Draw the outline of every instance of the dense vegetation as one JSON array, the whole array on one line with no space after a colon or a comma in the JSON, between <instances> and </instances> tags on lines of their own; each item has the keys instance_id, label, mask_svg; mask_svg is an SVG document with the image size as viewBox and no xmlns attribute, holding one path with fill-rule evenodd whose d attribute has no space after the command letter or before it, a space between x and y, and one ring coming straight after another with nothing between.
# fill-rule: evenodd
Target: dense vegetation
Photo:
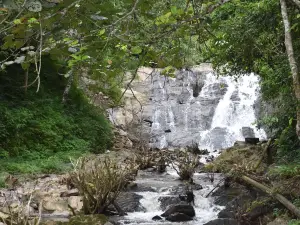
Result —
<instances>
[{"instance_id":1,"label":"dense vegetation","mask_svg":"<svg viewBox=\"0 0 300 225\"><path fill-rule=\"evenodd\" d=\"M38 95L34 89L30 89L24 95L24 88L21 88L24 78L19 75L23 73L20 69L12 67L0 76L1 101L0 106L0 124L1 128L0 135L0 159L1 167L0 171L7 173L16 173L59 172L64 170L71 157L77 157L82 154L90 152L99 153L103 152L111 146L112 140L111 126L107 120L103 112L89 104L87 99L81 91L74 87L71 88L69 99L67 104L63 105L61 100L65 82L60 75L58 76L54 66L49 59L44 59L43 66L45 72L41 73L43 77Z\"/></svg>"}]
</instances>

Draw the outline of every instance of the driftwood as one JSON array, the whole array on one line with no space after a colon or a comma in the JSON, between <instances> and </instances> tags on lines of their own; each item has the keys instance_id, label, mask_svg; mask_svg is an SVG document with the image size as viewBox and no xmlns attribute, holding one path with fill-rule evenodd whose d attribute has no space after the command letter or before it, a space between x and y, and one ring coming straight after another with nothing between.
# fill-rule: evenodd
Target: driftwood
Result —
<instances>
[{"instance_id":1,"label":"driftwood","mask_svg":"<svg viewBox=\"0 0 300 225\"><path fill-rule=\"evenodd\" d=\"M254 169L254 171L256 171L262 162L265 155L268 151L269 147L270 149L271 141L273 140L269 139L265 148L261 156L261 157L257 163Z\"/></svg>"},{"instance_id":2,"label":"driftwood","mask_svg":"<svg viewBox=\"0 0 300 225\"><path fill-rule=\"evenodd\" d=\"M275 193L272 192L272 189L244 175L243 175L239 178L242 180L248 184L249 184L268 194L276 199L281 203L295 215L300 219L300 209L299 209L283 196L281 194Z\"/></svg>"}]
</instances>

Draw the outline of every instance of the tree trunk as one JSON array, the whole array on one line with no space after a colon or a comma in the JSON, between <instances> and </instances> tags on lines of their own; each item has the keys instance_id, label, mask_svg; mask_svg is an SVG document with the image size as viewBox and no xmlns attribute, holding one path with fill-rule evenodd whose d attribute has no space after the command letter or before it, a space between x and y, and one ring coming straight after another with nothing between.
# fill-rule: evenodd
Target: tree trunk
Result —
<instances>
[{"instance_id":1,"label":"tree trunk","mask_svg":"<svg viewBox=\"0 0 300 225\"><path fill-rule=\"evenodd\" d=\"M295 59L293 47L292 40L291 32L290 31L291 29L288 17L287 9L286 0L280 0L281 8L281 12L283 20L285 32L285 39L286 53L287 53L290 66L292 74L293 82L294 93L297 101L297 110L296 108L297 114L297 119L296 132L299 139L300 139L300 109L299 105L300 99L300 85L298 73L298 67Z\"/></svg>"},{"instance_id":2,"label":"tree trunk","mask_svg":"<svg viewBox=\"0 0 300 225\"><path fill-rule=\"evenodd\" d=\"M247 183L252 185L257 188L272 196L276 199L281 203L295 215L298 217L296 218L300 218L300 210L283 196L281 194L273 193L272 194L272 189L269 188L269 187L262 185L264 184L259 183L252 179L248 177L243 175L242 177L241 175L241 179Z\"/></svg>"},{"instance_id":3,"label":"tree trunk","mask_svg":"<svg viewBox=\"0 0 300 225\"><path fill-rule=\"evenodd\" d=\"M69 77L66 87L65 87L62 99L62 103L65 104L67 100L68 95L72 85L74 77L73 71L72 70L68 72L69 76Z\"/></svg>"}]
</instances>

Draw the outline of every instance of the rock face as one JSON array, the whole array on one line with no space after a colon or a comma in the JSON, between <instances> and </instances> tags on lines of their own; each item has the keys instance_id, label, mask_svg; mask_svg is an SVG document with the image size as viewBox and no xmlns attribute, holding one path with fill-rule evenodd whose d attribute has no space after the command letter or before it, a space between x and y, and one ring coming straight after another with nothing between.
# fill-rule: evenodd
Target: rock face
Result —
<instances>
[{"instance_id":1,"label":"rock face","mask_svg":"<svg viewBox=\"0 0 300 225\"><path fill-rule=\"evenodd\" d=\"M130 90L125 92L124 107L109 110L110 118L113 123L124 128L136 136L138 140L144 141L154 148L177 147L183 147L195 143L199 143L200 147L204 149L214 150L231 146L238 139L243 140L242 127L246 127L253 128L252 122L255 122L255 113L253 107L256 98L259 94L258 79L254 75L241 78L236 84L231 77L216 77L213 70L209 64L200 64L202 65L186 69L175 71L174 78L162 76L162 69L140 68L138 72L138 79L131 83L133 94ZM253 133L257 134L257 130Z\"/></svg>"}]
</instances>

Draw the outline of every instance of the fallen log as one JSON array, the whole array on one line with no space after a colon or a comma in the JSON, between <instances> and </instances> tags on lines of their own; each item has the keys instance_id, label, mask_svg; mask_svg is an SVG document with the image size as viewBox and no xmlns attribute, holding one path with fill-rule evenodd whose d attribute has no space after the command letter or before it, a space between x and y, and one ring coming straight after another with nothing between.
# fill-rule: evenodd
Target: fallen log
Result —
<instances>
[{"instance_id":1,"label":"fallen log","mask_svg":"<svg viewBox=\"0 0 300 225\"><path fill-rule=\"evenodd\" d=\"M248 184L249 184L268 194L276 199L282 204L296 216L300 219L300 209L299 209L282 195L277 193L273 193L272 189L244 175L243 175L239 178L242 180Z\"/></svg>"}]
</instances>

